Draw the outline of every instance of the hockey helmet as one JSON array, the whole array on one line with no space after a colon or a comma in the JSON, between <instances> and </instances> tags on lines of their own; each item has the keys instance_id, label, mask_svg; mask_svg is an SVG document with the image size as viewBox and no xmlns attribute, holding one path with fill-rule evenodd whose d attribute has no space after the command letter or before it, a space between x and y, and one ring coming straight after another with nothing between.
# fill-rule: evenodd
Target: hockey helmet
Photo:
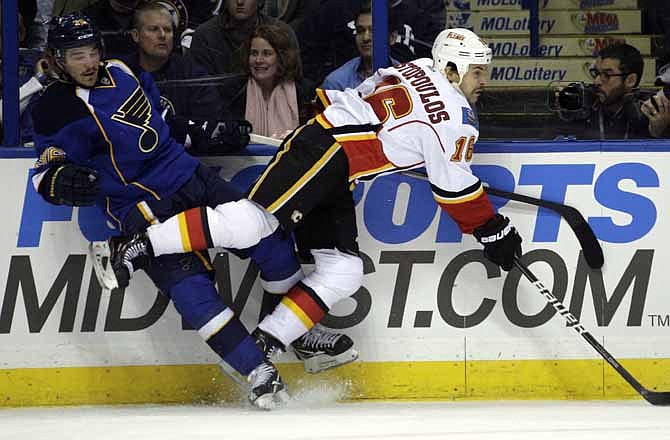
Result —
<instances>
[{"instance_id":1,"label":"hockey helmet","mask_svg":"<svg viewBox=\"0 0 670 440\"><path fill-rule=\"evenodd\" d=\"M459 81L458 86L461 83L471 64L479 64L486 65L491 63L492 57L492 50L473 32L467 29L461 28L444 29L437 37L432 48L432 55L435 69L442 73L449 63L453 63L456 67L461 79Z\"/></svg>"},{"instance_id":2,"label":"hockey helmet","mask_svg":"<svg viewBox=\"0 0 670 440\"><path fill-rule=\"evenodd\" d=\"M78 11L73 13L58 17L54 17L49 24L47 42L47 47L53 51L55 57L62 60L65 54L64 50L94 44L103 50L101 34L96 25L87 17Z\"/></svg>"}]
</instances>

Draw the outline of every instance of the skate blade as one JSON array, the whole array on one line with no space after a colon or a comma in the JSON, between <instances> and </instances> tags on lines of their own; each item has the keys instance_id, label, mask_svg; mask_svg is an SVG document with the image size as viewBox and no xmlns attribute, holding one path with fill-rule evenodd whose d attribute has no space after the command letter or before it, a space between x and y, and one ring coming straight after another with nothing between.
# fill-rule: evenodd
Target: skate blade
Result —
<instances>
[{"instance_id":1,"label":"skate blade","mask_svg":"<svg viewBox=\"0 0 670 440\"><path fill-rule=\"evenodd\" d=\"M274 398L273 394L265 394L260 396L251 402L253 406L259 409L268 411L273 409L276 407L276 403L274 402Z\"/></svg>"},{"instance_id":2,"label":"skate blade","mask_svg":"<svg viewBox=\"0 0 670 440\"><path fill-rule=\"evenodd\" d=\"M283 407L289 402L290 398L289 394L286 390L282 390L275 393L268 393L260 396L251 402L252 405L257 408L263 410L268 411Z\"/></svg>"},{"instance_id":3,"label":"skate blade","mask_svg":"<svg viewBox=\"0 0 670 440\"><path fill-rule=\"evenodd\" d=\"M107 241L95 241L89 243L89 254L92 260L94 272L99 284L104 290L109 291L118 288L118 283L110 262L109 261L110 254L111 252Z\"/></svg>"},{"instance_id":4,"label":"skate blade","mask_svg":"<svg viewBox=\"0 0 670 440\"><path fill-rule=\"evenodd\" d=\"M304 360L304 368L307 373L315 374L353 362L358 359L359 355L355 349L352 348L336 356L331 356L324 354L317 355Z\"/></svg>"}]
</instances>

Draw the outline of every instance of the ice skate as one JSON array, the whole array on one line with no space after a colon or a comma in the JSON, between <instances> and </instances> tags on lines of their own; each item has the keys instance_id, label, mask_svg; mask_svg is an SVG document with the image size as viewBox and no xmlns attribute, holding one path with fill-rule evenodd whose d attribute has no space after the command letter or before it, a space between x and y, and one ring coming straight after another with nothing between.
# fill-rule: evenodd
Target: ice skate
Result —
<instances>
[{"instance_id":1,"label":"ice skate","mask_svg":"<svg viewBox=\"0 0 670 440\"><path fill-rule=\"evenodd\" d=\"M256 344L265 355L266 359L270 362L276 354L278 354L285 352L285 347L280 341L270 334L264 331L259 328L257 328L252 332L252 336L255 340Z\"/></svg>"},{"instance_id":2,"label":"ice skate","mask_svg":"<svg viewBox=\"0 0 670 440\"><path fill-rule=\"evenodd\" d=\"M134 271L148 266L151 252L150 243L145 234L140 233L130 236L122 236L112 237L106 241L92 242L89 246L89 252L92 258L94 270L99 283L105 289L109 290L127 287Z\"/></svg>"},{"instance_id":3,"label":"ice skate","mask_svg":"<svg viewBox=\"0 0 670 440\"><path fill-rule=\"evenodd\" d=\"M264 361L249 374L247 379L250 384L249 399L252 405L260 409L269 410L285 405L289 401L289 396L285 386L275 366L270 361Z\"/></svg>"},{"instance_id":4,"label":"ice skate","mask_svg":"<svg viewBox=\"0 0 670 440\"><path fill-rule=\"evenodd\" d=\"M298 358L303 361L305 370L310 373L316 373L355 361L358 357L358 353L353 347L353 340L344 334L333 332L321 325L317 323L311 330L292 343L293 350Z\"/></svg>"}]
</instances>

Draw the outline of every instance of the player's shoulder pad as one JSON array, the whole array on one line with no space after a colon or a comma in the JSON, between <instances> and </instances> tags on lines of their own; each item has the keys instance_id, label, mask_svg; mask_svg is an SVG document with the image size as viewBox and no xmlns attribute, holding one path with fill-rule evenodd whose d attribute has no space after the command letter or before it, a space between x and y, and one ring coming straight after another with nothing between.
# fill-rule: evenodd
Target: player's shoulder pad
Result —
<instances>
[{"instance_id":1,"label":"player's shoulder pad","mask_svg":"<svg viewBox=\"0 0 670 440\"><path fill-rule=\"evenodd\" d=\"M38 98L31 112L35 132L41 135L50 135L55 133L67 125L71 123L89 116L90 114L83 101L76 96L76 86L72 83L58 80L48 85Z\"/></svg>"}]
</instances>

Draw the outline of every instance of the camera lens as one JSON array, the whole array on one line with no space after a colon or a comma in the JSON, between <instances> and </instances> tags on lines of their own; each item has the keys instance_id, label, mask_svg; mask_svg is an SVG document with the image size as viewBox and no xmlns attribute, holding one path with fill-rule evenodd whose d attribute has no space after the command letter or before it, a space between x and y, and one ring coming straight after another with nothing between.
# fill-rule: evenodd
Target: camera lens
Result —
<instances>
[{"instance_id":1,"label":"camera lens","mask_svg":"<svg viewBox=\"0 0 670 440\"><path fill-rule=\"evenodd\" d=\"M558 97L559 106L564 109L573 111L581 109L583 104L583 93L577 87L570 85L561 90Z\"/></svg>"}]
</instances>

